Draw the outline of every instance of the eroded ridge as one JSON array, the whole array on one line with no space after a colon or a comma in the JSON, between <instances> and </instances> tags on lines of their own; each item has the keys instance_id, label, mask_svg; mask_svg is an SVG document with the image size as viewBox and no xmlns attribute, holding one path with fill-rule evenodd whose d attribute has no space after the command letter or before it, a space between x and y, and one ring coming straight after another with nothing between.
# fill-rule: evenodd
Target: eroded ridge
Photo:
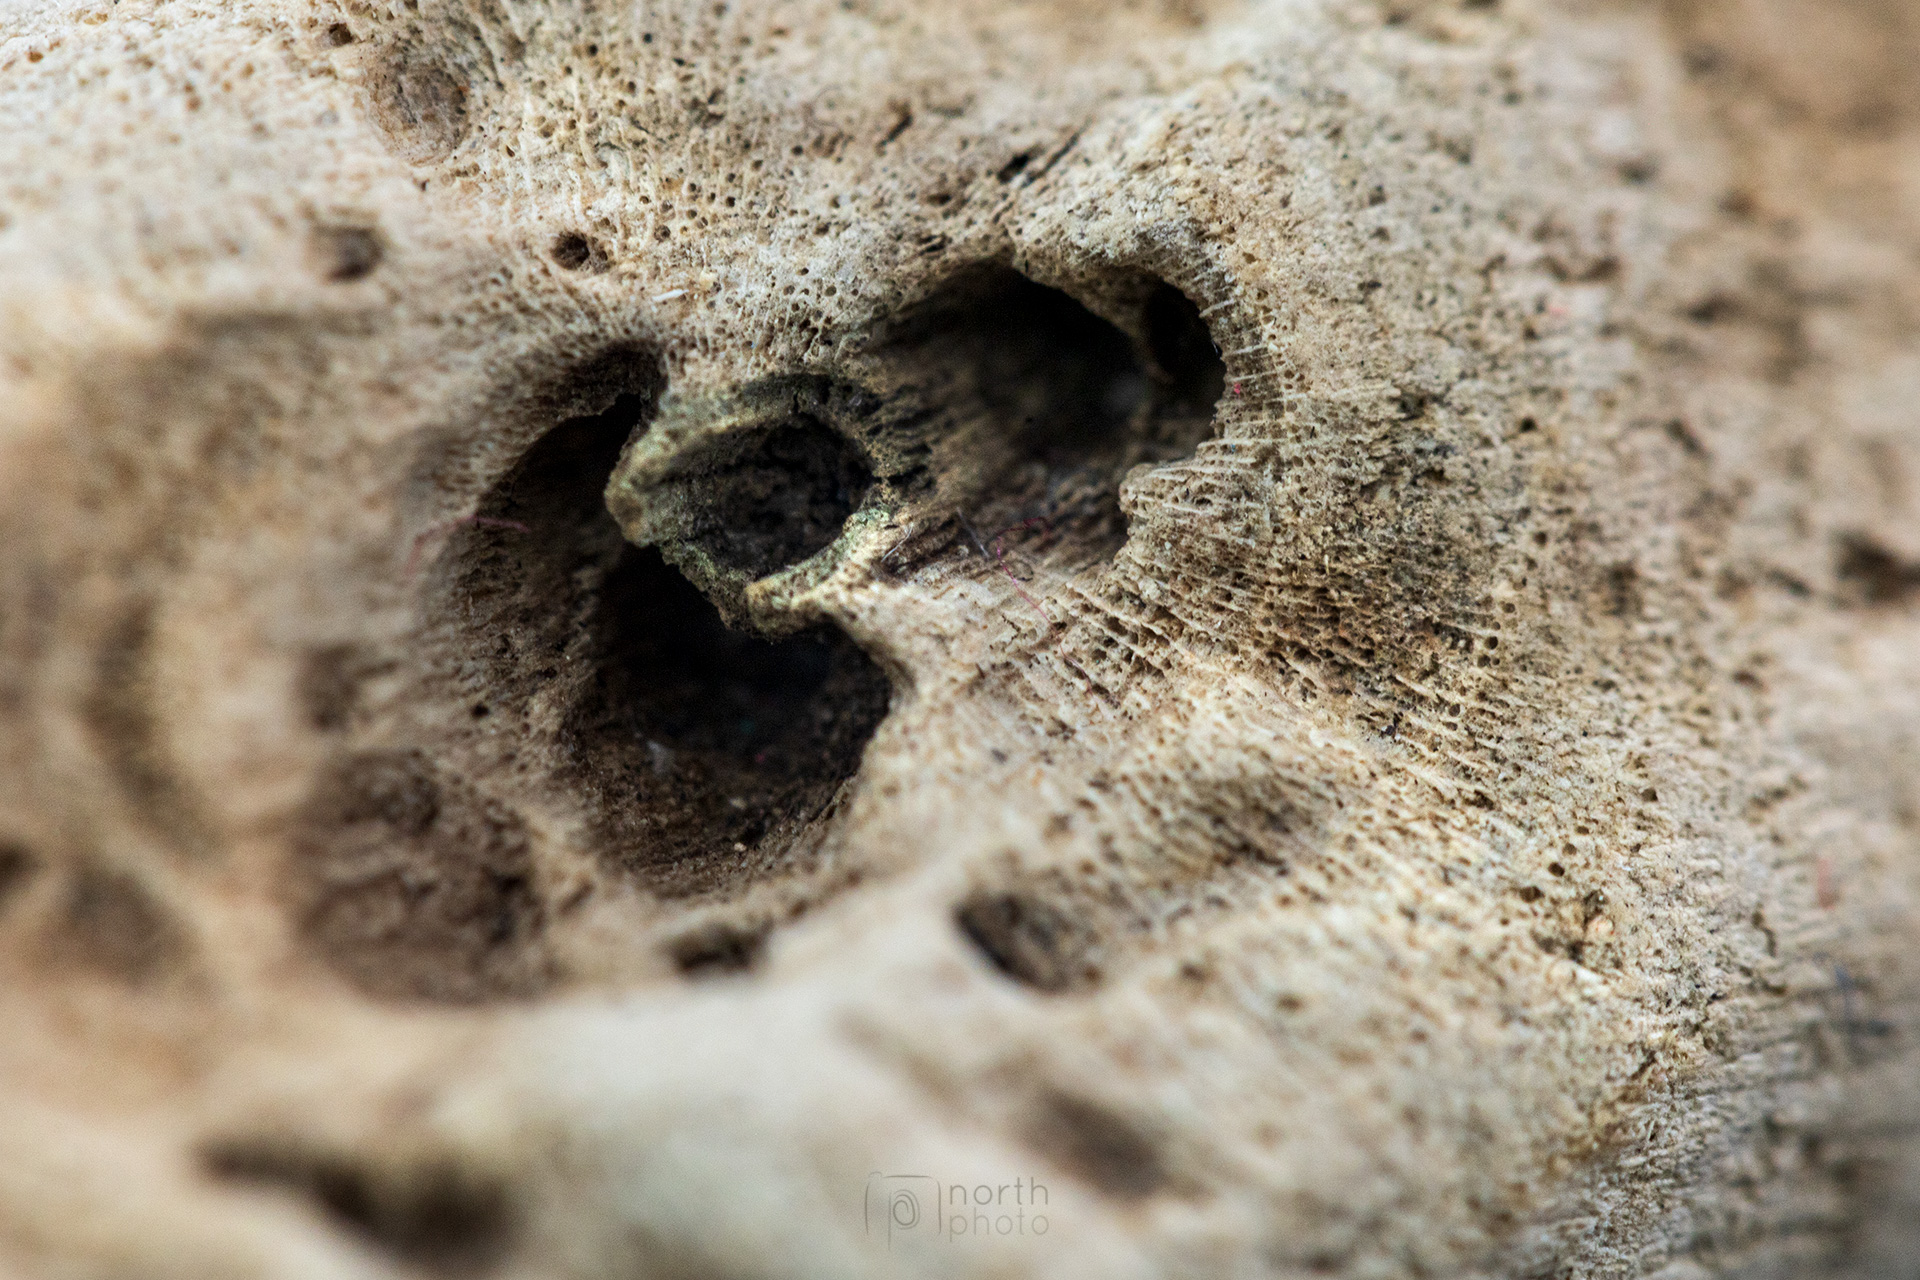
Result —
<instances>
[{"instance_id":1,"label":"eroded ridge","mask_svg":"<svg viewBox=\"0 0 1920 1280\"><path fill-rule=\"evenodd\" d=\"M1222 360L1194 303L1174 287L1146 274L1123 275L1103 286L1098 300L1125 328L1066 293L1001 266L963 271L901 314L874 325L864 350L843 369L803 370L713 392L668 396L656 426L627 449L609 484L608 503L631 541L658 549L712 599L728 622L780 633L818 615L810 595L857 552L888 542L883 571L898 576L958 545L1000 560L1009 546L1057 571L1073 572L1110 562L1128 534L1119 491L1129 472L1189 455L1209 432L1224 383Z\"/></svg>"}]
</instances>

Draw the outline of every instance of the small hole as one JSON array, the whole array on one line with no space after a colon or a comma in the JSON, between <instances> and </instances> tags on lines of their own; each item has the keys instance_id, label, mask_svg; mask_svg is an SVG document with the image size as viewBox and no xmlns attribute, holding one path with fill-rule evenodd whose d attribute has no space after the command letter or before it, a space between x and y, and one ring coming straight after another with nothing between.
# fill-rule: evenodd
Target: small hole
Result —
<instances>
[{"instance_id":1,"label":"small hole","mask_svg":"<svg viewBox=\"0 0 1920 1280\"><path fill-rule=\"evenodd\" d=\"M956 911L955 920L960 931L996 969L1023 984L1045 992L1061 992L1092 985L1099 975L1091 960L1097 945L1092 930L1050 903L1029 894L985 891L970 896Z\"/></svg>"},{"instance_id":2,"label":"small hole","mask_svg":"<svg viewBox=\"0 0 1920 1280\"><path fill-rule=\"evenodd\" d=\"M1920 562L1908 561L1876 542L1856 534L1841 538L1836 575L1848 600L1877 606L1898 604L1920 594Z\"/></svg>"},{"instance_id":3,"label":"small hole","mask_svg":"<svg viewBox=\"0 0 1920 1280\"><path fill-rule=\"evenodd\" d=\"M39 868L39 861L25 845L12 841L0 840L0 907L4 907L8 900L26 885Z\"/></svg>"},{"instance_id":4,"label":"small hole","mask_svg":"<svg viewBox=\"0 0 1920 1280\"><path fill-rule=\"evenodd\" d=\"M1030 1143L1049 1157L1102 1192L1124 1199L1140 1199L1166 1188L1170 1179L1159 1145L1137 1125L1108 1106L1064 1093L1051 1093L1043 1099L1030 1136Z\"/></svg>"},{"instance_id":5,"label":"small hole","mask_svg":"<svg viewBox=\"0 0 1920 1280\"><path fill-rule=\"evenodd\" d=\"M1027 168L1034 157L1034 151L1023 151L1011 157L996 175L998 181L1002 183L1010 182Z\"/></svg>"},{"instance_id":6,"label":"small hole","mask_svg":"<svg viewBox=\"0 0 1920 1280\"><path fill-rule=\"evenodd\" d=\"M672 941L667 949L680 973L692 978L704 978L744 972L754 967L764 954L766 938L765 929L747 929L727 924L716 924L695 930Z\"/></svg>"},{"instance_id":7,"label":"small hole","mask_svg":"<svg viewBox=\"0 0 1920 1280\"><path fill-rule=\"evenodd\" d=\"M367 277L379 266L385 256L385 244L375 228L348 226L320 228L314 234L315 255L325 280L335 283L350 283Z\"/></svg>"},{"instance_id":8,"label":"small hole","mask_svg":"<svg viewBox=\"0 0 1920 1280\"><path fill-rule=\"evenodd\" d=\"M558 265L569 271L587 270L604 271L609 263L604 248L596 241L578 232L567 232L556 237L551 247L551 256Z\"/></svg>"},{"instance_id":9,"label":"small hole","mask_svg":"<svg viewBox=\"0 0 1920 1280\"><path fill-rule=\"evenodd\" d=\"M344 23L334 23L327 28L325 37L327 45L331 47L339 47L354 43L355 38L350 27Z\"/></svg>"}]
</instances>

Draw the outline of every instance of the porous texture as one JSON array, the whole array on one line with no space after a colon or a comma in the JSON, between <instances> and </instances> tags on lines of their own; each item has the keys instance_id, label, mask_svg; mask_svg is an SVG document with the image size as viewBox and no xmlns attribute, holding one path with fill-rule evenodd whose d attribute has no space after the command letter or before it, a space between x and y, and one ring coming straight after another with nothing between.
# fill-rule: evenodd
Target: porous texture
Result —
<instances>
[{"instance_id":1,"label":"porous texture","mask_svg":"<svg viewBox=\"0 0 1920 1280\"><path fill-rule=\"evenodd\" d=\"M1303 0L969 3L78 2L12 4L0 18L0 1271L65 1276L788 1276L1901 1277L1920 1263L1920 175L1920 21L1898 0ZM948 1196L986 1187L995 1215L957 1235Z\"/></svg>"}]
</instances>

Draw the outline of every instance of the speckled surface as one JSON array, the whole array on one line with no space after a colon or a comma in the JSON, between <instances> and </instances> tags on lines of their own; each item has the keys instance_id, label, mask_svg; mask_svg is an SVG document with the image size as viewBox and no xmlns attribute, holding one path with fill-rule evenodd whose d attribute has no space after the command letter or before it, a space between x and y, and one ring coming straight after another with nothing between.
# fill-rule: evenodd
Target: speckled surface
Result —
<instances>
[{"instance_id":1,"label":"speckled surface","mask_svg":"<svg viewBox=\"0 0 1920 1280\"><path fill-rule=\"evenodd\" d=\"M1218 3L228 4L14 4L0 18L0 1266L50 1276L1862 1276L1912 1275L1920 1216L1920 344L1920 22L1898 3Z\"/></svg>"}]
</instances>

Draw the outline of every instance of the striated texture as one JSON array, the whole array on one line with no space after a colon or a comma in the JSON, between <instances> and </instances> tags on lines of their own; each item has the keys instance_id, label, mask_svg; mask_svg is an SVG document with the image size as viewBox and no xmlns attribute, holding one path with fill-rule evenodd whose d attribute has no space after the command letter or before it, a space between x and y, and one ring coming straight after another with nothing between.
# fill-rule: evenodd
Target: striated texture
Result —
<instances>
[{"instance_id":1,"label":"striated texture","mask_svg":"<svg viewBox=\"0 0 1920 1280\"><path fill-rule=\"evenodd\" d=\"M0 1271L81 1277L1636 1276L1911 1277L1920 1256L1920 86L1920 16L1897 0L1141 0L592 2L19 0L0 11L0 1181Z\"/></svg>"}]
</instances>

